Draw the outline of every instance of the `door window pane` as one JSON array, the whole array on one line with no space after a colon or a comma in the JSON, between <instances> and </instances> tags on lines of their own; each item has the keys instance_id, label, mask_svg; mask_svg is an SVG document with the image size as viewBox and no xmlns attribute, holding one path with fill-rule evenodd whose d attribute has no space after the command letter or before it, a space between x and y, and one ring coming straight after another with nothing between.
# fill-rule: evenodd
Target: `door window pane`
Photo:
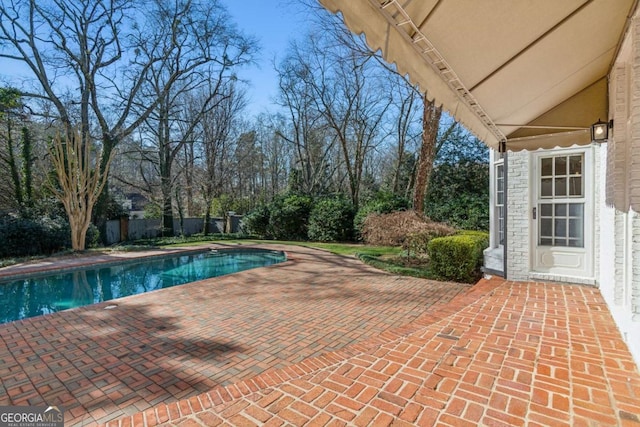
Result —
<instances>
[{"instance_id":1,"label":"door window pane","mask_svg":"<svg viewBox=\"0 0 640 427\"><path fill-rule=\"evenodd\" d=\"M555 221L555 225L554 236L560 238L558 237L565 238L566 236L566 225L567 221L566 218L556 218Z\"/></svg>"},{"instance_id":2,"label":"door window pane","mask_svg":"<svg viewBox=\"0 0 640 427\"><path fill-rule=\"evenodd\" d=\"M541 161L541 176L552 176L553 174L553 165L552 158L543 158Z\"/></svg>"},{"instance_id":3,"label":"door window pane","mask_svg":"<svg viewBox=\"0 0 640 427\"><path fill-rule=\"evenodd\" d=\"M582 203L570 203L569 206L569 215L572 217L577 217L582 218L583 216L584 204Z\"/></svg>"},{"instance_id":4,"label":"door window pane","mask_svg":"<svg viewBox=\"0 0 640 427\"><path fill-rule=\"evenodd\" d=\"M569 221L569 237L577 239L581 239L582 237L583 226L582 225L582 219L570 218Z\"/></svg>"},{"instance_id":5,"label":"door window pane","mask_svg":"<svg viewBox=\"0 0 640 427\"><path fill-rule=\"evenodd\" d=\"M572 175L582 175L582 155L575 155L569 157L569 174Z\"/></svg>"},{"instance_id":6,"label":"door window pane","mask_svg":"<svg viewBox=\"0 0 640 427\"><path fill-rule=\"evenodd\" d=\"M554 173L556 176L561 175L567 175L567 158L563 156L561 157L555 157L555 168Z\"/></svg>"},{"instance_id":7,"label":"door window pane","mask_svg":"<svg viewBox=\"0 0 640 427\"><path fill-rule=\"evenodd\" d=\"M540 198L546 199L544 203L540 203L538 207L540 214L538 220L538 241L540 245L547 245L577 247L584 247L584 202L578 203L567 203L584 197L584 154L564 156L551 156L540 159Z\"/></svg>"},{"instance_id":8,"label":"door window pane","mask_svg":"<svg viewBox=\"0 0 640 427\"><path fill-rule=\"evenodd\" d=\"M555 196L558 197L566 196L567 192L567 182L566 178L562 177L563 178L555 178Z\"/></svg>"},{"instance_id":9,"label":"door window pane","mask_svg":"<svg viewBox=\"0 0 640 427\"><path fill-rule=\"evenodd\" d=\"M541 197L552 197L553 195L553 179L551 178L543 178L541 181Z\"/></svg>"},{"instance_id":10,"label":"door window pane","mask_svg":"<svg viewBox=\"0 0 640 427\"><path fill-rule=\"evenodd\" d=\"M553 202L551 203L543 203L538 206L540 214L538 225L539 227L539 245L567 246L572 247L584 247L584 203L573 203Z\"/></svg>"},{"instance_id":11,"label":"door window pane","mask_svg":"<svg viewBox=\"0 0 640 427\"><path fill-rule=\"evenodd\" d=\"M572 196L581 196L583 192L582 189L582 177L570 177L569 180L569 195Z\"/></svg>"}]
</instances>

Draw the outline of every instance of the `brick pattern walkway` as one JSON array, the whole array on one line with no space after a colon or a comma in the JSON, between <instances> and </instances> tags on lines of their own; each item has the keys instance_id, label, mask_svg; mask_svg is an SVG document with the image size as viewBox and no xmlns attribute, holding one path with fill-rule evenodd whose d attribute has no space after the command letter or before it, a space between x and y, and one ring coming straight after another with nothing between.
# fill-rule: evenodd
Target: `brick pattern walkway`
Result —
<instances>
[{"instance_id":1,"label":"brick pattern walkway","mask_svg":"<svg viewBox=\"0 0 640 427\"><path fill-rule=\"evenodd\" d=\"M246 426L308 425L313 426L367 425L422 426L640 426L640 375L597 289L583 286L507 282L494 279L481 281L469 292L456 298L446 306L433 306L411 324L333 353L311 358L284 369L271 371L226 387L219 387L196 397L157 407L114 422L108 426L148 425L209 426L221 425Z\"/></svg>"},{"instance_id":2,"label":"brick pattern walkway","mask_svg":"<svg viewBox=\"0 0 640 427\"><path fill-rule=\"evenodd\" d=\"M58 405L65 408L65 425L91 425L138 413L161 404L191 398L216 388L248 380L268 370L282 369L295 364L296 371L310 358L345 349L342 358L353 354L352 344L369 339L380 339L389 331L416 320L429 306L445 304L471 287L466 285L442 283L388 275L368 267L357 260L307 248L284 246L290 260L282 264L116 300L117 307L106 311L106 303L0 325L0 405ZM61 263L46 262L0 270L0 276L10 270L25 272L62 264L69 266L108 261L124 254L86 258L67 258Z\"/></svg>"}]
</instances>

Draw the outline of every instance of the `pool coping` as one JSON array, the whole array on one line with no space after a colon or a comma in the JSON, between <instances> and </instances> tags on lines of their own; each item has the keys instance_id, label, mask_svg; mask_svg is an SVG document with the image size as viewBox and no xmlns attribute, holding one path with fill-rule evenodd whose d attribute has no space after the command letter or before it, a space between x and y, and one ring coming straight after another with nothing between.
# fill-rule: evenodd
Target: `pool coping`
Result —
<instances>
[{"instance_id":1,"label":"pool coping","mask_svg":"<svg viewBox=\"0 0 640 427\"><path fill-rule=\"evenodd\" d=\"M90 270L112 266L124 266L146 261L181 256L197 255L203 253L216 252L220 253L241 251L248 252L278 252L284 256L284 260L276 263L255 267L249 269L263 268L281 265L288 262L289 258L286 251L249 246L232 247L184 248L179 248L166 253L145 255L140 251L140 256L101 260L95 263L82 263L83 258L71 258L79 261L72 266L56 268L48 268L31 272L26 272L15 275L0 275L0 287L22 280L26 280ZM118 302L128 298L169 288L203 281L238 273L247 270L240 270L215 276L207 277L167 287L163 287L142 292L76 306L37 315L24 317L4 322L0 320L0 325L12 322L18 322L24 320L66 311L84 309L88 310L97 309L107 309L118 306ZM84 258L85 261L92 258Z\"/></svg>"},{"instance_id":2,"label":"pool coping","mask_svg":"<svg viewBox=\"0 0 640 427\"><path fill-rule=\"evenodd\" d=\"M64 273L89 269L99 265L104 266L136 263L140 258L150 259L170 257L179 254L195 254L213 251L232 251L252 249L258 251L273 251L273 250L250 246L232 247L218 247L214 243L212 246L188 247L179 247L167 249L161 248L155 248L151 251L167 251L160 253L149 253L149 251L119 252L113 253L101 253L84 257L60 257L53 261L41 262L36 260L32 263L18 264L0 268L0 286L12 281L30 278L42 277L54 273ZM59 266L60 261L71 265L65 266ZM93 263L87 263L87 260L95 260ZM286 251L275 251L282 252L287 257ZM12 270L21 270L14 273Z\"/></svg>"}]
</instances>

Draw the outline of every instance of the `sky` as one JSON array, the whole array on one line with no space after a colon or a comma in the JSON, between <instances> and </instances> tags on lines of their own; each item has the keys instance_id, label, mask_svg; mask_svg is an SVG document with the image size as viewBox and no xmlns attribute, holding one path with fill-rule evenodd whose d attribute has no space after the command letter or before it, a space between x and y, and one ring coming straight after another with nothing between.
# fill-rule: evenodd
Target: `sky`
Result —
<instances>
[{"instance_id":1,"label":"sky","mask_svg":"<svg viewBox=\"0 0 640 427\"><path fill-rule=\"evenodd\" d=\"M278 86L278 80L273 65L274 59L277 64L284 56L289 42L297 37L303 36L306 32L305 24L306 8L297 0L221 0L241 31L258 39L261 48L257 58L257 64L239 71L238 76L249 81L247 92L249 100L248 111L251 115L256 115L270 108L277 94Z\"/></svg>"},{"instance_id":2,"label":"sky","mask_svg":"<svg viewBox=\"0 0 640 427\"><path fill-rule=\"evenodd\" d=\"M219 0L227 9L235 23L242 32L257 39L261 48L256 57L256 65L245 68L238 71L239 79L248 80L247 94L249 99L247 110L250 115L255 115L270 108L277 93L278 78L273 68L273 61L279 62L283 57L290 41L306 33L305 18L308 14L308 8L303 6L301 0ZM11 83L17 84L16 79L20 80L20 75L30 75L28 69L20 64L12 63L11 69L7 69L4 64L0 64L0 84Z\"/></svg>"}]
</instances>

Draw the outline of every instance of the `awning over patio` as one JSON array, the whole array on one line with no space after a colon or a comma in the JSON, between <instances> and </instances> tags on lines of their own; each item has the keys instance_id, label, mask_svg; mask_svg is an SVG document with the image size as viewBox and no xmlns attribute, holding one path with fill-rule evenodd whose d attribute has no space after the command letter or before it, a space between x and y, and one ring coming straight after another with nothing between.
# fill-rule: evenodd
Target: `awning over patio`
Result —
<instances>
[{"instance_id":1,"label":"awning over patio","mask_svg":"<svg viewBox=\"0 0 640 427\"><path fill-rule=\"evenodd\" d=\"M561 0L514 1L496 0L474 1L412 0L318 0L331 12L341 12L348 27L356 33L364 33L371 48L382 51L386 60L393 63L434 100L492 148L497 148L499 141L506 139L509 150L546 148L590 143L589 126L598 120L608 118L607 76L611 68L622 39L638 0Z\"/></svg>"}]
</instances>

